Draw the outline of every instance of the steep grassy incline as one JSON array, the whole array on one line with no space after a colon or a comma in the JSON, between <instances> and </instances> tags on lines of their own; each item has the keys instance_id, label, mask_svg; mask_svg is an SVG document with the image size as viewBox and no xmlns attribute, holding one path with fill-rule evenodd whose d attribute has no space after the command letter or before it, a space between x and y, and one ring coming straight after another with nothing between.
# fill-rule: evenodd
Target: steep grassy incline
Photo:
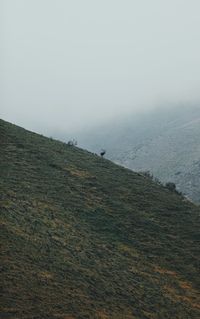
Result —
<instances>
[{"instance_id":1,"label":"steep grassy incline","mask_svg":"<svg viewBox=\"0 0 200 319\"><path fill-rule=\"evenodd\" d=\"M116 165L90 153L27 131L1 120L0 124L1 168L1 238L2 246L1 253L3 292L1 318L26 319L122 319L147 318L151 319L192 318L200 318L200 311L198 295L199 279L198 273L199 259L199 219L200 209L191 204L180 196L154 183L148 178Z\"/></svg>"}]
</instances>

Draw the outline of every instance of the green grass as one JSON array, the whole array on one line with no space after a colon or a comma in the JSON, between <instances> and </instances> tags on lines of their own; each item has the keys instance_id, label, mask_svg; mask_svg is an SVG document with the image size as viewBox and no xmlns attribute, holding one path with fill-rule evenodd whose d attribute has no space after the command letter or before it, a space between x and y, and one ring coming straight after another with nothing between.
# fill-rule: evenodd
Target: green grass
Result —
<instances>
[{"instance_id":1,"label":"green grass","mask_svg":"<svg viewBox=\"0 0 200 319\"><path fill-rule=\"evenodd\" d=\"M139 318L143 319L200 318L199 281L199 207L192 204L179 195L155 183L151 179L121 167L81 149L32 133L1 120L0 124L1 168L1 229L2 257L1 255L3 293L1 318L40 319L106 319Z\"/></svg>"}]
</instances>

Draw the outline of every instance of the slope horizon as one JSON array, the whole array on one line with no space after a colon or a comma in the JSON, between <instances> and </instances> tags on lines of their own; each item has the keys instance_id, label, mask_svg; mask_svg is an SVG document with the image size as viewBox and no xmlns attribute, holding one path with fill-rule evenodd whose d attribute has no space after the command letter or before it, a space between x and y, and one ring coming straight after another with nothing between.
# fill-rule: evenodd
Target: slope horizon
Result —
<instances>
[{"instance_id":1,"label":"slope horizon","mask_svg":"<svg viewBox=\"0 0 200 319\"><path fill-rule=\"evenodd\" d=\"M162 183L173 182L177 185L178 189L195 202L200 202L200 190L199 186L200 180L199 170L200 160L200 145L199 141L200 131L200 107L196 105L182 106L174 108L168 108L161 110L155 110L148 113L126 117L114 122L78 135L79 146L97 153L102 148L107 149L107 157L112 161L136 171L148 171L161 181Z\"/></svg>"}]
</instances>

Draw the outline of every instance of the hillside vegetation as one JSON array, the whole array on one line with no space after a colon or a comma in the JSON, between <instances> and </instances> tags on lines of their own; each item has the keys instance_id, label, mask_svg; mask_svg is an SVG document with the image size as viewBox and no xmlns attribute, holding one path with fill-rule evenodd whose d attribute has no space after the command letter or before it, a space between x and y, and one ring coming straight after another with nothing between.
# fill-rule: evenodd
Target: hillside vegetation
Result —
<instances>
[{"instance_id":1,"label":"hillside vegetation","mask_svg":"<svg viewBox=\"0 0 200 319\"><path fill-rule=\"evenodd\" d=\"M164 183L169 182L174 182L177 186L177 188L195 202L200 202L200 106L177 106L171 107L161 110L152 111L147 114L139 115L131 115L127 118L121 119L114 123L110 123L89 133L84 133L78 137L79 144L85 148L95 152L102 148L106 148L108 158L119 164L134 170L135 171L150 171L153 175Z\"/></svg>"},{"instance_id":2,"label":"hillside vegetation","mask_svg":"<svg viewBox=\"0 0 200 319\"><path fill-rule=\"evenodd\" d=\"M1 157L0 166L1 178L0 182L1 192L1 275L3 290L0 318L25 319L131 319L191 319L200 317L199 282L199 221L200 209L179 195L155 183L150 179L85 151L25 130L1 120L0 125L0 135Z\"/></svg>"}]
</instances>

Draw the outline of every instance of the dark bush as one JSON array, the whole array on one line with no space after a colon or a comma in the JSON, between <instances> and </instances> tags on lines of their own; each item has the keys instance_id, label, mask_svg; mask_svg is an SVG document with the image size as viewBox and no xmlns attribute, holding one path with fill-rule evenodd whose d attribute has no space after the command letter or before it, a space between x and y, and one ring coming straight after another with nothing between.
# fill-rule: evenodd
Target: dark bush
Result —
<instances>
[{"instance_id":1,"label":"dark bush","mask_svg":"<svg viewBox=\"0 0 200 319\"><path fill-rule=\"evenodd\" d=\"M173 192L177 191L176 190L176 186L175 183L171 182L167 182L165 185L166 188Z\"/></svg>"},{"instance_id":2,"label":"dark bush","mask_svg":"<svg viewBox=\"0 0 200 319\"><path fill-rule=\"evenodd\" d=\"M71 140L69 140L67 144L67 145L72 146L77 146L78 142L77 144L77 140L73 139Z\"/></svg>"}]
</instances>

